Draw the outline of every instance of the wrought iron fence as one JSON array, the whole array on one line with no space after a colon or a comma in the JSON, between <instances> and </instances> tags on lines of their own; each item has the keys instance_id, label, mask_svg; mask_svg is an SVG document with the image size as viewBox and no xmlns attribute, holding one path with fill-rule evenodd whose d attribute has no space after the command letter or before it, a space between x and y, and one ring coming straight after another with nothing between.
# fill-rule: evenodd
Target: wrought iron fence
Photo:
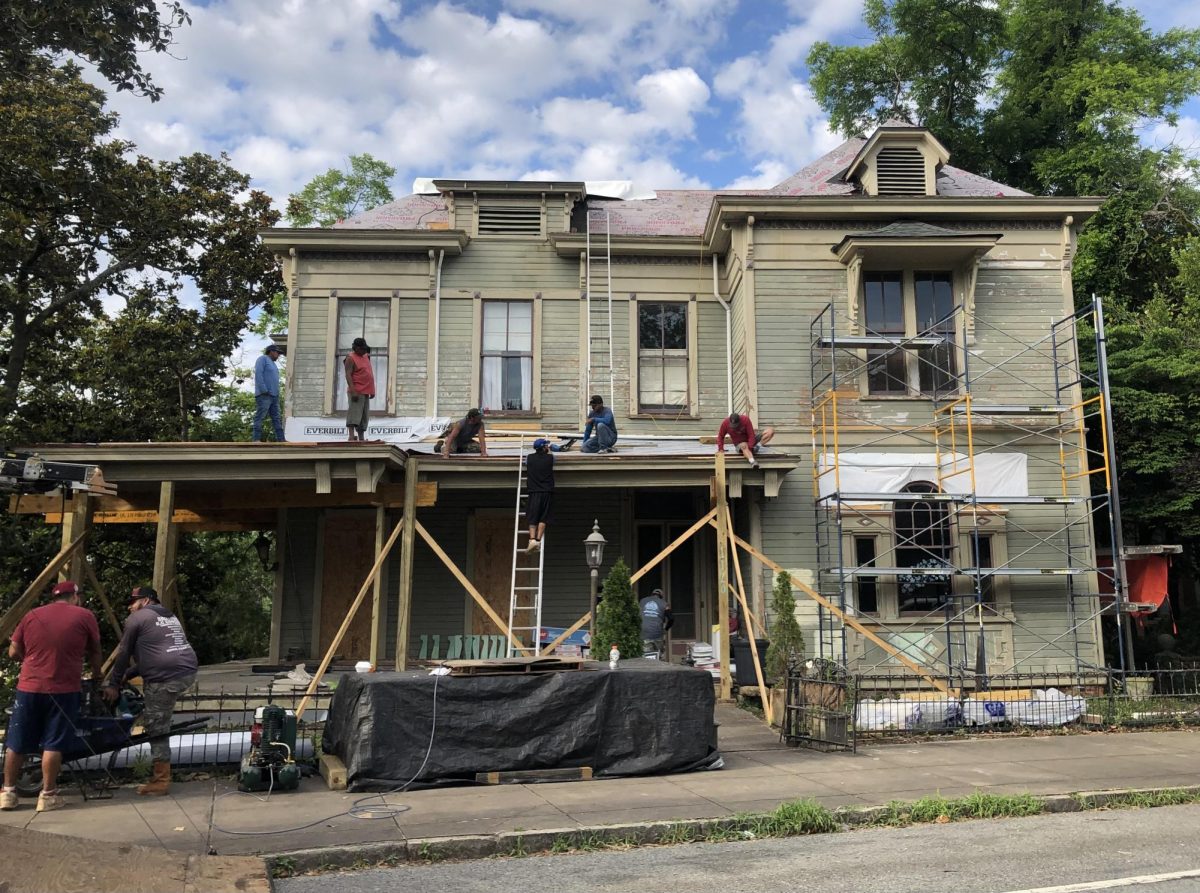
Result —
<instances>
[{"instance_id":1,"label":"wrought iron fence","mask_svg":"<svg viewBox=\"0 0 1200 893\"><path fill-rule=\"evenodd\" d=\"M790 669L787 675L785 709L780 735L788 744L828 751L854 751L856 747L856 734L853 711L855 700L853 679L836 663L824 660L814 660Z\"/></svg>"}]
</instances>

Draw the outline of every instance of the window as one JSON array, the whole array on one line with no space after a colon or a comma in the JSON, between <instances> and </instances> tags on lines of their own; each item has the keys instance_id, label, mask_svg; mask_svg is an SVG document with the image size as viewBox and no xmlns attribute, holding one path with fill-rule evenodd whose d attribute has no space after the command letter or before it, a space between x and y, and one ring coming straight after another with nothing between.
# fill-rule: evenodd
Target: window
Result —
<instances>
[{"instance_id":1,"label":"window","mask_svg":"<svg viewBox=\"0 0 1200 893\"><path fill-rule=\"evenodd\" d=\"M390 364L389 351L389 327L390 305L388 300L337 300L337 327L335 361L335 410L345 411L349 406L344 365L345 358L351 351L351 345L355 338L363 338L371 348L370 357L376 385L376 395L369 406L372 411L386 411Z\"/></svg>"},{"instance_id":2,"label":"window","mask_svg":"<svg viewBox=\"0 0 1200 893\"><path fill-rule=\"evenodd\" d=\"M637 306L638 318L638 404L640 412L673 412L686 411L689 406L688 320L686 303L661 303L639 302Z\"/></svg>"},{"instance_id":3,"label":"window","mask_svg":"<svg viewBox=\"0 0 1200 893\"><path fill-rule=\"evenodd\" d=\"M867 389L869 394L885 396L936 396L957 390L956 316L953 298L953 274L949 272L886 272L868 272L863 274L863 316L864 334L871 337L894 339L936 337L942 339L940 344L910 348L895 346L867 349Z\"/></svg>"},{"instance_id":4,"label":"window","mask_svg":"<svg viewBox=\"0 0 1200 893\"><path fill-rule=\"evenodd\" d=\"M860 576L856 578L856 605L860 612L870 614L879 613L879 596L878 578L874 577ZM855 564L858 569L875 566L877 553L875 536L855 536L854 541Z\"/></svg>"},{"instance_id":5,"label":"window","mask_svg":"<svg viewBox=\"0 0 1200 893\"><path fill-rule=\"evenodd\" d=\"M492 412L533 412L532 393L533 351L532 316L533 304L529 301L504 302L488 301L483 303L482 359L481 366L481 406Z\"/></svg>"},{"instance_id":6,"label":"window","mask_svg":"<svg viewBox=\"0 0 1200 893\"><path fill-rule=\"evenodd\" d=\"M981 569L996 568L993 546L993 535L972 531L970 538L970 546L972 550L971 562L974 567ZM991 605L996 604L996 577L992 575L978 577L982 602Z\"/></svg>"},{"instance_id":7,"label":"window","mask_svg":"<svg viewBox=\"0 0 1200 893\"><path fill-rule=\"evenodd\" d=\"M933 500L896 501L894 512L896 566L901 569L897 581L900 612L929 612L946 604L952 592L952 557L953 548L950 523L946 504ZM939 492L935 484L921 481L906 485L902 492L918 494L933 494ZM944 567L945 573L937 572Z\"/></svg>"}]
</instances>

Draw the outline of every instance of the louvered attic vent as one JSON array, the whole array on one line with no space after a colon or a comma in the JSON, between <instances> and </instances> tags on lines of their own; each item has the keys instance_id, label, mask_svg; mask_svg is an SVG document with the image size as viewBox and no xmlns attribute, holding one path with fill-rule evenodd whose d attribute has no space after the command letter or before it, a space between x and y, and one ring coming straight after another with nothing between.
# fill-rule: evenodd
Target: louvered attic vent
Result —
<instances>
[{"instance_id":1,"label":"louvered attic vent","mask_svg":"<svg viewBox=\"0 0 1200 893\"><path fill-rule=\"evenodd\" d=\"M478 235L507 235L540 236L542 227L540 206L494 206L480 205L478 211Z\"/></svg>"},{"instance_id":2,"label":"louvered attic vent","mask_svg":"<svg viewBox=\"0 0 1200 893\"><path fill-rule=\"evenodd\" d=\"M899 147L893 146L880 148L876 160L876 178L878 195L926 195L926 159L916 147Z\"/></svg>"}]
</instances>

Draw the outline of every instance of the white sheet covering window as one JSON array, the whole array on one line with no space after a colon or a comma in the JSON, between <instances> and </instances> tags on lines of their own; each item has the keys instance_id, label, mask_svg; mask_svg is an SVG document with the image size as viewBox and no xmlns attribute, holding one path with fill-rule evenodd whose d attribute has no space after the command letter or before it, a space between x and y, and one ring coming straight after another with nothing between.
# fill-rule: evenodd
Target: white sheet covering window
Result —
<instances>
[{"instance_id":1,"label":"white sheet covering window","mask_svg":"<svg viewBox=\"0 0 1200 893\"><path fill-rule=\"evenodd\" d=\"M532 411L532 364L533 360L532 301L509 302L489 301L483 304L482 358L481 367L481 407L490 411Z\"/></svg>"},{"instance_id":2,"label":"white sheet covering window","mask_svg":"<svg viewBox=\"0 0 1200 893\"><path fill-rule=\"evenodd\" d=\"M842 493L898 493L907 485L919 481L938 482L937 455L932 453L866 453L844 452L839 454L837 476L832 473L822 475L820 482L820 494L825 497L833 492L837 479ZM974 458L975 492L982 498L989 496L1028 497L1028 456L1020 453L985 453ZM966 457L960 454L944 454L942 471L946 492L961 494L970 492L971 474L952 474L968 468ZM832 469L834 454L825 454L822 459L822 469Z\"/></svg>"}]
</instances>

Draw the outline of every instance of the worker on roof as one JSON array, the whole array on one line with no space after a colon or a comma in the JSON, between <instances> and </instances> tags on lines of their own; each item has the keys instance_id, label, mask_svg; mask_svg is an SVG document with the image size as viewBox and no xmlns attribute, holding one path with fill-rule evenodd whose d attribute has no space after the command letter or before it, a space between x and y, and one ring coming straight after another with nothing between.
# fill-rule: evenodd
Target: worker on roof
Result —
<instances>
[{"instance_id":1,"label":"worker on roof","mask_svg":"<svg viewBox=\"0 0 1200 893\"><path fill-rule=\"evenodd\" d=\"M592 395L590 402L590 406L584 431L581 451L585 453L614 453L618 435L614 417L611 409L605 406L601 395Z\"/></svg>"},{"instance_id":2,"label":"worker on roof","mask_svg":"<svg viewBox=\"0 0 1200 893\"><path fill-rule=\"evenodd\" d=\"M452 454L477 454L484 458L488 457L484 420L480 409L472 408L466 413L465 417L454 424L445 438L436 442L435 450L447 458Z\"/></svg>"},{"instance_id":3,"label":"worker on roof","mask_svg":"<svg viewBox=\"0 0 1200 893\"><path fill-rule=\"evenodd\" d=\"M256 362L254 368L254 380L256 408L252 428L252 441L257 442L262 441L262 429L264 421L269 414L276 441L282 443L285 439L280 410L280 377L277 362L282 350L277 344L269 344Z\"/></svg>"},{"instance_id":4,"label":"worker on roof","mask_svg":"<svg viewBox=\"0 0 1200 893\"><path fill-rule=\"evenodd\" d=\"M346 422L349 441L365 441L369 424L370 404L376 395L374 375L370 355L370 348L363 337L353 339L351 352L343 360L349 402Z\"/></svg>"},{"instance_id":5,"label":"worker on roof","mask_svg":"<svg viewBox=\"0 0 1200 893\"><path fill-rule=\"evenodd\" d=\"M754 454L759 451L760 446L767 444L774 436L774 428L768 427L757 435L749 415L734 413L722 421L718 432L716 450L720 454L724 449L727 436L735 448L745 457L752 467L758 467Z\"/></svg>"}]
</instances>

